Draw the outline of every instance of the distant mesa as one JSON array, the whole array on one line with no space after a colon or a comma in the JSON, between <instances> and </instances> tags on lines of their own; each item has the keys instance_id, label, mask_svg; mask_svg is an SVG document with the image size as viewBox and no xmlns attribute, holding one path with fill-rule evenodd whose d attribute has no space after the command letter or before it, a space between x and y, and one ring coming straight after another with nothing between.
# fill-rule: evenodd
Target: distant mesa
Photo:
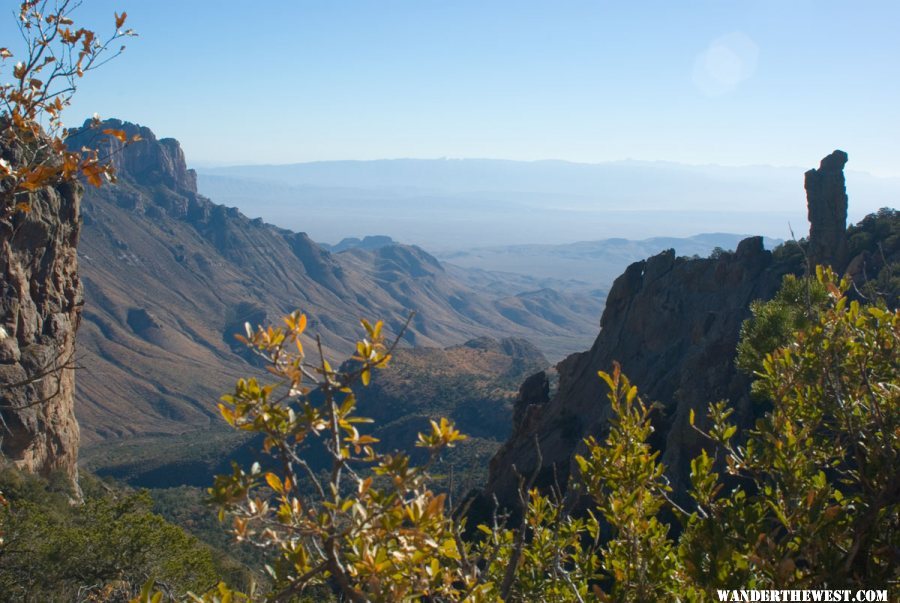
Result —
<instances>
[{"instance_id":1,"label":"distant mesa","mask_svg":"<svg viewBox=\"0 0 900 603\"><path fill-rule=\"evenodd\" d=\"M170 138L157 139L155 135L149 128L116 119L107 119L102 124L102 128L92 127L92 120L86 120L82 128L74 131L69 137L67 141L71 147L106 147L111 162L115 167L117 172L127 172L136 183L151 186L162 185L180 192L197 193L197 176L195 171L186 167L184 154L177 140ZM102 134L105 129L123 130L130 141L136 136L141 140L128 143L128 153L123 152L125 144L118 139Z\"/></svg>"}]
</instances>

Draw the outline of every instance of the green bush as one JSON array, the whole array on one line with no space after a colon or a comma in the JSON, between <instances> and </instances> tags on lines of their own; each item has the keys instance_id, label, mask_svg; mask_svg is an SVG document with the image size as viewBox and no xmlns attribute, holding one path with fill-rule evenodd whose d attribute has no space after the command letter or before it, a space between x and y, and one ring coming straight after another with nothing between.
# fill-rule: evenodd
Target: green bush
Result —
<instances>
[{"instance_id":1,"label":"green bush","mask_svg":"<svg viewBox=\"0 0 900 603\"><path fill-rule=\"evenodd\" d=\"M0 548L0 600L45 602L85 600L90 593L102 600L128 600L148 579L153 578L174 596L180 596L190 590L203 591L216 583L218 572L209 549L151 511L152 502L148 493L126 493L111 489L92 477L83 475L81 479L85 495L83 504L76 504L62 484L66 480L46 480L8 467L0 471L0 488L8 502L0 508L0 532L4 536Z\"/></svg>"}]
</instances>

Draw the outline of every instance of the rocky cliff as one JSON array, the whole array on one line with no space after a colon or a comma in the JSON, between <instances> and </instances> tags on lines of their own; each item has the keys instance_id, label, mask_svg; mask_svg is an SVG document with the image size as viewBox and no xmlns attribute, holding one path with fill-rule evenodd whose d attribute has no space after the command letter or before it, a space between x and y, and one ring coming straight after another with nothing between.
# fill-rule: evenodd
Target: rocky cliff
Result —
<instances>
[{"instance_id":1,"label":"rocky cliff","mask_svg":"<svg viewBox=\"0 0 900 603\"><path fill-rule=\"evenodd\" d=\"M0 221L0 372L0 453L21 468L46 475L55 470L61 470L74 480L79 437L79 429L74 412L75 335L80 322L83 299L76 250L80 231L79 210L82 192L80 185L72 184L42 190L31 195L31 212L17 214L9 221ZM9 161L14 150L2 148L0 154Z\"/></svg>"},{"instance_id":2,"label":"rocky cliff","mask_svg":"<svg viewBox=\"0 0 900 603\"><path fill-rule=\"evenodd\" d=\"M691 408L704 415L707 403L725 398L732 400L745 420L750 416L749 379L735 369L733 361L741 322L749 316L750 301L772 297L785 273L799 269L799 264L774 262L771 252L763 249L761 237L743 240L736 251L713 259L688 260L668 251L632 265L613 284L601 322L601 332L590 351L572 355L558 365L559 388L551 399L543 374L533 376L523 384L515 410L514 434L492 460L486 494L507 506L516 506L517 472L527 475L534 471L538 456L535 440L536 436L543 461L536 484L547 486L556 481L565 490L573 468L572 455L582 450L584 438L590 435L603 437L610 417L604 383L596 376L599 370L610 370L614 361L619 361L625 374L638 385L645 400L658 402L663 406L654 419L655 436L653 444L664 451L662 460L676 489L686 481L690 460L700 445L687 422Z\"/></svg>"},{"instance_id":3,"label":"rocky cliff","mask_svg":"<svg viewBox=\"0 0 900 603\"><path fill-rule=\"evenodd\" d=\"M735 252L707 259L677 258L671 250L633 264L617 279L609 293L599 335L589 351L570 356L558 365L559 388L551 397L546 377L539 373L523 382L515 408L513 434L491 461L488 485L474 497L473 512L482 515L495 497L503 507L517 508L518 474L529 475L537 470L537 485L545 487L557 481L564 492L574 473L573 455L583 450L583 440L588 436L605 437L610 416L605 387L596 372L610 370L614 361L620 362L624 373L638 386L645 401L660 403L660 411L655 414L653 444L659 450L676 494L685 492L691 461L702 444L687 422L691 411L704 417L709 403L726 398L737 408L737 420L746 426L759 411L749 399L750 378L733 366L741 323L750 316L749 305L755 299L770 299L779 288L783 275L803 271L804 257L793 242L776 254L764 249L760 236L742 241ZM820 168L805 174L811 225L809 241L803 243L812 259L842 268L847 265L848 248L846 224L847 200L842 169L847 160L847 154L837 150L823 160ZM867 256L861 255L850 263L859 265Z\"/></svg>"}]
</instances>

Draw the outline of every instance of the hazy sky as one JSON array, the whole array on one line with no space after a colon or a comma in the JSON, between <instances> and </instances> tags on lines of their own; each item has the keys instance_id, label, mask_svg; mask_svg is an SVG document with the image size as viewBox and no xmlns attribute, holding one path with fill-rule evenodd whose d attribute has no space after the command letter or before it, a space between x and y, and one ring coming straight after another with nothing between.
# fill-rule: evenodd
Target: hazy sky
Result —
<instances>
[{"instance_id":1,"label":"hazy sky","mask_svg":"<svg viewBox=\"0 0 900 603\"><path fill-rule=\"evenodd\" d=\"M94 112L142 123L161 135L180 139L191 163L282 163L317 160L416 157L552 158L591 162L630 158L733 165L764 164L810 167L836 147L850 152L852 169L900 177L900 2L777 0L771 2L694 0L657 2L444 0L317 1L85 0L81 12L89 25L111 24L113 10L129 12L128 25L139 32L123 56L86 79L67 119L73 125ZM13 36L11 15L0 23L3 40Z\"/></svg>"}]
</instances>

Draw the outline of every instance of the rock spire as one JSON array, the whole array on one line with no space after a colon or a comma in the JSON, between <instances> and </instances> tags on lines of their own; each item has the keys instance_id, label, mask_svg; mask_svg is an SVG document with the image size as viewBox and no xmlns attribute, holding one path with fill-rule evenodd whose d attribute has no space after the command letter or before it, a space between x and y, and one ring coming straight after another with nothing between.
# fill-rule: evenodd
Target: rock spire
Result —
<instances>
[{"instance_id":1,"label":"rock spire","mask_svg":"<svg viewBox=\"0 0 900 603\"><path fill-rule=\"evenodd\" d=\"M831 265L839 274L847 267L848 257L848 247L846 226L848 202L843 169L848 160L848 155L844 151L836 150L821 160L819 169L811 169L805 173L805 187L807 195L808 217L810 223L809 246L809 260L812 265L823 264Z\"/></svg>"}]
</instances>

